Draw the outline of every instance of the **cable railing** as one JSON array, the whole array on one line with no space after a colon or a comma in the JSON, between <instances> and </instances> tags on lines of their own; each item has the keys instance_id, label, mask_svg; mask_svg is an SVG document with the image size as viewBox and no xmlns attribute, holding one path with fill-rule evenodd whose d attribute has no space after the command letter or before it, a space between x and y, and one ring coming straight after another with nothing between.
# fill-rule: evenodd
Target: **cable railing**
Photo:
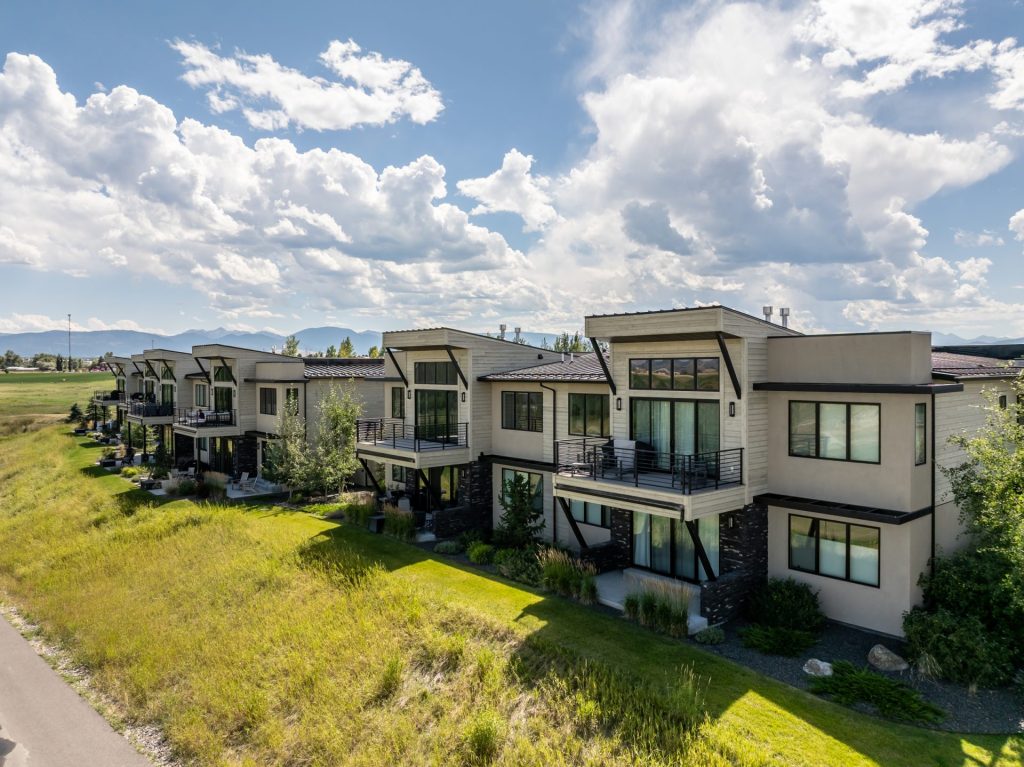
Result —
<instances>
[{"instance_id":1,"label":"cable railing","mask_svg":"<svg viewBox=\"0 0 1024 767\"><path fill-rule=\"evenodd\" d=\"M399 419L358 419L357 424L357 442L417 452L425 451L464 448L468 446L468 423L464 422L431 421L414 424L407 424Z\"/></svg>"},{"instance_id":2,"label":"cable railing","mask_svg":"<svg viewBox=\"0 0 1024 767\"><path fill-rule=\"evenodd\" d=\"M125 392L118 390L98 390L94 392L92 399L95 401L110 402L125 402Z\"/></svg>"},{"instance_id":3,"label":"cable railing","mask_svg":"<svg viewBox=\"0 0 1024 767\"><path fill-rule=\"evenodd\" d=\"M638 487L650 487L677 491L686 495L699 491L743 484L743 448L735 448L691 454L675 453L658 450L635 441L589 438L557 441L555 461L559 474L598 481L626 483Z\"/></svg>"},{"instance_id":4,"label":"cable railing","mask_svg":"<svg viewBox=\"0 0 1024 767\"><path fill-rule=\"evenodd\" d=\"M176 411L175 418L176 424L192 428L215 427L233 426L237 424L237 410L206 410L195 408L180 408Z\"/></svg>"}]
</instances>

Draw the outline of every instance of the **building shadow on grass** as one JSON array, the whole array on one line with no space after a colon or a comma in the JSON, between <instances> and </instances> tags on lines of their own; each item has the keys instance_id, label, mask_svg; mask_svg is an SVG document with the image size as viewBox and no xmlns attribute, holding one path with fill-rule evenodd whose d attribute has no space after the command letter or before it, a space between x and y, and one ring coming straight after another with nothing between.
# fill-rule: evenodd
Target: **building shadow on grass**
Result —
<instances>
[{"instance_id":1,"label":"building shadow on grass","mask_svg":"<svg viewBox=\"0 0 1024 767\"><path fill-rule=\"evenodd\" d=\"M1024 738L1014 735L960 735L899 724L844 708L679 640L643 628L602 607L590 607L507 580L494 573L387 537L337 524L309 541L301 555L311 568L347 568L372 563L394 572L427 561L530 593L534 598L511 618L530 632L513 658L528 685L554 679L570 690L580 687L593 690L597 682L626 696L642 715L637 720L648 743L660 744L670 750L678 740L658 722L673 722L676 729L694 720L690 671L696 675L701 708L713 723L739 704L756 708L772 704L793 717L792 733L781 740L792 748L787 759L795 764L808 757L797 736L811 728L821 733L822 742L838 741L875 764L941 764L989 767L1020 764L1024 758ZM981 761L966 750L971 744L991 750L994 758ZM276 513L302 513L281 509Z\"/></svg>"}]
</instances>

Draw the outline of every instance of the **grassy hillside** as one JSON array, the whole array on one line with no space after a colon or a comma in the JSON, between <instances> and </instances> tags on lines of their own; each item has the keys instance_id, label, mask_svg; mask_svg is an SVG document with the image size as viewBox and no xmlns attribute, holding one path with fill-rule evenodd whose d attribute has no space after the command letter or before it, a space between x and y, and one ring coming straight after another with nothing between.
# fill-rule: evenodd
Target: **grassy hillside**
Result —
<instances>
[{"instance_id":1,"label":"grassy hillside","mask_svg":"<svg viewBox=\"0 0 1024 767\"><path fill-rule=\"evenodd\" d=\"M617 618L454 566L399 542L274 508L198 506L184 500L157 506L121 479L91 467L97 451L52 428L0 441L0 590L91 668L100 687L140 719L160 721L177 753L202 765L586 764L593 765L1021 765L1024 746L1019 739L949 735L894 725L853 713Z\"/></svg>"},{"instance_id":2,"label":"grassy hillside","mask_svg":"<svg viewBox=\"0 0 1024 767\"><path fill-rule=\"evenodd\" d=\"M15 373L5 374L0 371L0 417L33 414L66 414L72 403L77 402L84 411L95 390L115 388L114 379L109 373Z\"/></svg>"}]
</instances>

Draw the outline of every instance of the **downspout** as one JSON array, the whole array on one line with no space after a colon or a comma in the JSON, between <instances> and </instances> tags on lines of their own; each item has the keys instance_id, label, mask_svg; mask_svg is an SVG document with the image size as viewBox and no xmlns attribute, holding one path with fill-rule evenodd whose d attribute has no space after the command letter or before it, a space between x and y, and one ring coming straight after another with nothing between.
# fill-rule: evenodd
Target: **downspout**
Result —
<instances>
[{"instance_id":1,"label":"downspout","mask_svg":"<svg viewBox=\"0 0 1024 767\"><path fill-rule=\"evenodd\" d=\"M936 542L936 490L935 486L936 476L936 395L933 389L931 393L931 544L930 571L933 578L935 574Z\"/></svg>"},{"instance_id":2,"label":"downspout","mask_svg":"<svg viewBox=\"0 0 1024 767\"><path fill-rule=\"evenodd\" d=\"M557 468L554 463L557 452L557 394L555 389L546 385L542 382L538 382L540 387L549 391L552 393L552 453L553 475ZM552 543L556 545L558 541L557 534L557 514L553 504L552 509Z\"/></svg>"}]
</instances>

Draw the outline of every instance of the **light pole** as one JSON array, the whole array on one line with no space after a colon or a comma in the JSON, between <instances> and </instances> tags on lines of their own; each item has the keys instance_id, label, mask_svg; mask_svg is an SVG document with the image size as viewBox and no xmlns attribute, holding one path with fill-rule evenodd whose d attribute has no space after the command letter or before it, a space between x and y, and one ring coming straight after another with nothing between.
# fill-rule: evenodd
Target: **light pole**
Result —
<instances>
[{"instance_id":1,"label":"light pole","mask_svg":"<svg viewBox=\"0 0 1024 767\"><path fill-rule=\"evenodd\" d=\"M71 365L71 315L69 312L67 316L68 320L68 362L66 368L70 373Z\"/></svg>"}]
</instances>

